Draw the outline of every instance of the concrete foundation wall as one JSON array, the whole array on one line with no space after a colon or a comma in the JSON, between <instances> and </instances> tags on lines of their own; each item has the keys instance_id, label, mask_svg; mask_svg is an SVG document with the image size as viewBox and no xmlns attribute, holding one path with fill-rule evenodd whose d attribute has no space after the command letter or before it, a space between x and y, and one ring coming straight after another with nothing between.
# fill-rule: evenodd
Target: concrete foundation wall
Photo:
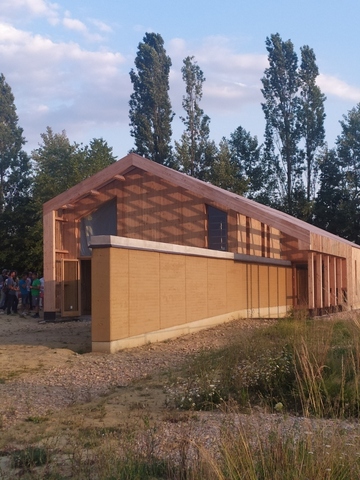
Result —
<instances>
[{"instance_id":1,"label":"concrete foundation wall","mask_svg":"<svg viewBox=\"0 0 360 480\"><path fill-rule=\"evenodd\" d=\"M164 251L154 242L142 242L145 248L108 246L104 245L99 248L93 248L92 267L92 350L112 353L120 349L166 339L237 318L283 317L291 305L289 289L290 268L282 265L266 265L245 263L236 261L232 258L232 254L201 249L166 245L165 249L172 249L176 251Z\"/></svg>"}]
</instances>

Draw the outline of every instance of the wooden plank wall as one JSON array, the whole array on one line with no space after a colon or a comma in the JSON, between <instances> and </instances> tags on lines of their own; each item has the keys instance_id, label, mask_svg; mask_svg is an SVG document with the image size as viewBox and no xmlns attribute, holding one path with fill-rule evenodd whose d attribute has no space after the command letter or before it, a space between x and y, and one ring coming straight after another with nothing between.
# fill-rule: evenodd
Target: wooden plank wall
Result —
<instances>
[{"instance_id":1,"label":"wooden plank wall","mask_svg":"<svg viewBox=\"0 0 360 480\"><path fill-rule=\"evenodd\" d=\"M237 214L237 233L238 243L237 252L243 254L280 259L281 257L280 233L277 229L241 214Z\"/></svg>"},{"instance_id":2,"label":"wooden plank wall","mask_svg":"<svg viewBox=\"0 0 360 480\"><path fill-rule=\"evenodd\" d=\"M207 246L207 220L206 203L204 199L180 187L175 186L161 179L134 168L126 177L126 182L113 181L102 187L97 193L93 192L81 199L74 205L67 206L58 214L63 221L59 227L59 249L63 253L57 257L79 258L79 230L81 217L87 215L112 198L117 197L117 235L129 238L141 239L203 248ZM228 249L232 252L272 258L281 258L280 247L280 232L269 226L233 211L228 210ZM215 208L223 208L214 203Z\"/></svg>"},{"instance_id":3,"label":"wooden plank wall","mask_svg":"<svg viewBox=\"0 0 360 480\"><path fill-rule=\"evenodd\" d=\"M118 194L118 235L124 237L199 247L206 247L206 207L203 199L184 189L170 184L153 176L136 169L126 175L126 180Z\"/></svg>"}]
</instances>

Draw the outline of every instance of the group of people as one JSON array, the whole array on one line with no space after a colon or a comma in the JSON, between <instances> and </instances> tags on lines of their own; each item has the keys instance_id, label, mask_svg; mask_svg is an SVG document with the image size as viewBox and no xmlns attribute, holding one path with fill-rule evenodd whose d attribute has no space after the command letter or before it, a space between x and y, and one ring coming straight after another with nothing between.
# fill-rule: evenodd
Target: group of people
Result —
<instances>
[{"instance_id":1,"label":"group of people","mask_svg":"<svg viewBox=\"0 0 360 480\"><path fill-rule=\"evenodd\" d=\"M36 272L24 272L19 279L15 270L7 271L9 270L4 269L0 277L0 314L14 315L18 314L24 318L32 312L35 313L31 316L34 318L40 319L39 311L44 294L44 278L39 278ZM20 312L18 313L19 297L21 300Z\"/></svg>"}]
</instances>

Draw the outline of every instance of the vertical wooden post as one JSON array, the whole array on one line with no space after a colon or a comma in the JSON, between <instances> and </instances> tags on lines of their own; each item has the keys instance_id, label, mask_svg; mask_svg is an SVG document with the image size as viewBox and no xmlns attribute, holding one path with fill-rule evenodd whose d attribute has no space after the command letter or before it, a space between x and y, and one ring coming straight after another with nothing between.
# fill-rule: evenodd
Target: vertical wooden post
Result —
<instances>
[{"instance_id":1,"label":"vertical wooden post","mask_svg":"<svg viewBox=\"0 0 360 480\"><path fill-rule=\"evenodd\" d=\"M329 307L330 305L330 262L329 255L323 255L324 272L323 285L323 290L324 294L323 299L323 306L325 307Z\"/></svg>"},{"instance_id":2,"label":"vertical wooden post","mask_svg":"<svg viewBox=\"0 0 360 480\"><path fill-rule=\"evenodd\" d=\"M314 264L315 253L313 252L308 252L308 308L310 309L314 309L315 307L315 291L314 287L315 285Z\"/></svg>"},{"instance_id":3,"label":"vertical wooden post","mask_svg":"<svg viewBox=\"0 0 360 480\"><path fill-rule=\"evenodd\" d=\"M297 276L297 270L295 266L293 264L292 269L292 291L293 303L294 307L298 306L298 295Z\"/></svg>"},{"instance_id":4,"label":"vertical wooden post","mask_svg":"<svg viewBox=\"0 0 360 480\"><path fill-rule=\"evenodd\" d=\"M50 315L55 315L56 307L56 284L55 261L55 211L51 211L43 216L43 246L44 276L44 318L48 316L48 312Z\"/></svg>"},{"instance_id":5,"label":"vertical wooden post","mask_svg":"<svg viewBox=\"0 0 360 480\"><path fill-rule=\"evenodd\" d=\"M342 259L340 258L336 258L336 277L337 297L337 305L342 305L343 303L343 296L342 289L343 285L342 274Z\"/></svg>"},{"instance_id":6,"label":"vertical wooden post","mask_svg":"<svg viewBox=\"0 0 360 480\"><path fill-rule=\"evenodd\" d=\"M336 306L337 304L336 291L336 261L335 257L331 256L329 258L330 282L330 305L332 306Z\"/></svg>"},{"instance_id":7,"label":"vertical wooden post","mask_svg":"<svg viewBox=\"0 0 360 480\"><path fill-rule=\"evenodd\" d=\"M322 267L322 257L323 257L321 253L317 253L316 256L316 263L315 261L316 267L315 275L316 285L316 292L315 307L318 308L323 308L323 288Z\"/></svg>"}]
</instances>

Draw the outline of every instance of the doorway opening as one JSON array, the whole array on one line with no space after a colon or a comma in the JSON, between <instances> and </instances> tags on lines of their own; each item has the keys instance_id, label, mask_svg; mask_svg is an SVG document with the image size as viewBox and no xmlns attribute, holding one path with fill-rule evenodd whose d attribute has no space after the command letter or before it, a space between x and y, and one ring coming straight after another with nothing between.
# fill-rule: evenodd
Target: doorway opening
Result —
<instances>
[{"instance_id":1,"label":"doorway opening","mask_svg":"<svg viewBox=\"0 0 360 480\"><path fill-rule=\"evenodd\" d=\"M81 315L91 315L91 259L80 260L81 277L80 275L81 281Z\"/></svg>"}]
</instances>

